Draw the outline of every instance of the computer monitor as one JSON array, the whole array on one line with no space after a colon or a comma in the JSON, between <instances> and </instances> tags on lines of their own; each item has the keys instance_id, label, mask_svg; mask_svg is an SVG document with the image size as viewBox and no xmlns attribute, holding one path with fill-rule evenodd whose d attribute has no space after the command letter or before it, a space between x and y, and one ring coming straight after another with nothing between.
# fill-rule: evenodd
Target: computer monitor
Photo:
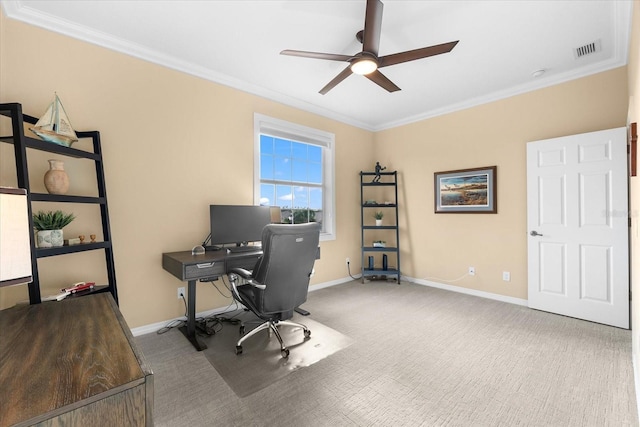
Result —
<instances>
[{"instance_id":1,"label":"computer monitor","mask_svg":"<svg viewBox=\"0 0 640 427\"><path fill-rule=\"evenodd\" d=\"M233 244L240 245L261 240L262 232L263 228L271 222L271 212L270 207L266 206L242 205L210 205L211 245L218 245Z\"/></svg>"}]
</instances>

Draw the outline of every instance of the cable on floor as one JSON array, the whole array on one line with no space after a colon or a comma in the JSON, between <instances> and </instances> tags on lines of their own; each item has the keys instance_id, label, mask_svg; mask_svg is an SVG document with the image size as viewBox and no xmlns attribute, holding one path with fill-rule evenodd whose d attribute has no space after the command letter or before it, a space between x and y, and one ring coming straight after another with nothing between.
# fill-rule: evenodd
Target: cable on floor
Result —
<instances>
[{"instance_id":1,"label":"cable on floor","mask_svg":"<svg viewBox=\"0 0 640 427\"><path fill-rule=\"evenodd\" d=\"M186 322L187 314L188 313L186 300L184 295L180 295L183 301L185 310L184 313L184 318L186 319L175 319L171 321L166 325L157 331L157 334L162 334L174 328L183 326Z\"/></svg>"},{"instance_id":2,"label":"cable on floor","mask_svg":"<svg viewBox=\"0 0 640 427\"><path fill-rule=\"evenodd\" d=\"M236 318L241 312L237 302L234 300L222 311L224 312L201 318L196 318L196 327L197 331L208 336L214 335L222 330L225 322L234 325L238 325L242 322ZM236 313L230 317L225 317L224 315L229 313ZM233 309L229 309L232 307L233 305Z\"/></svg>"}]
</instances>

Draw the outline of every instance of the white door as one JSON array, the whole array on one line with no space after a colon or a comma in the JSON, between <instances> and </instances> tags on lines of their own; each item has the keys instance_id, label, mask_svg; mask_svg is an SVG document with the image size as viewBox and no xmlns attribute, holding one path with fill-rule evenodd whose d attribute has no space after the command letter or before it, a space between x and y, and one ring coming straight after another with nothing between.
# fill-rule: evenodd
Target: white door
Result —
<instances>
[{"instance_id":1,"label":"white door","mask_svg":"<svg viewBox=\"0 0 640 427\"><path fill-rule=\"evenodd\" d=\"M626 141L626 128L619 128L527 143L528 257L528 307L564 315L629 329L628 194Z\"/></svg>"}]
</instances>

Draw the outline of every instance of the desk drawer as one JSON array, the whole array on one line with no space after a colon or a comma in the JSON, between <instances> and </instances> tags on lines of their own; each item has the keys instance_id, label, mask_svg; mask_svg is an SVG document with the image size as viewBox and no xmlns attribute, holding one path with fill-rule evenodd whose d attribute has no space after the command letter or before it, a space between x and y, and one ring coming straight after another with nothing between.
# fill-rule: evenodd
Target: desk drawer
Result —
<instances>
[{"instance_id":1,"label":"desk drawer","mask_svg":"<svg viewBox=\"0 0 640 427\"><path fill-rule=\"evenodd\" d=\"M187 265L184 266L184 276L185 280L192 280L217 276L224 274L224 262L217 262L211 261L202 263Z\"/></svg>"},{"instance_id":2,"label":"desk drawer","mask_svg":"<svg viewBox=\"0 0 640 427\"><path fill-rule=\"evenodd\" d=\"M225 272L224 267L225 263L223 257L211 254L199 255L193 255L189 252L185 252L167 253L163 254L162 261L163 268L179 279L185 281L203 279L223 275Z\"/></svg>"}]
</instances>

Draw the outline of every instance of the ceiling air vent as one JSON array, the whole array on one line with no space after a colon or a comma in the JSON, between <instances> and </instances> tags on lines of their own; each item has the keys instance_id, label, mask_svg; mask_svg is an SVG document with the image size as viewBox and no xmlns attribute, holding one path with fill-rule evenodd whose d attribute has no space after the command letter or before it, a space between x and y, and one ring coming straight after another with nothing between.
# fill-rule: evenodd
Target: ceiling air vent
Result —
<instances>
[{"instance_id":1,"label":"ceiling air vent","mask_svg":"<svg viewBox=\"0 0 640 427\"><path fill-rule=\"evenodd\" d=\"M579 47L574 50L574 54L576 59L592 54L596 53L601 51L601 40L599 39L595 41L585 45Z\"/></svg>"}]
</instances>

